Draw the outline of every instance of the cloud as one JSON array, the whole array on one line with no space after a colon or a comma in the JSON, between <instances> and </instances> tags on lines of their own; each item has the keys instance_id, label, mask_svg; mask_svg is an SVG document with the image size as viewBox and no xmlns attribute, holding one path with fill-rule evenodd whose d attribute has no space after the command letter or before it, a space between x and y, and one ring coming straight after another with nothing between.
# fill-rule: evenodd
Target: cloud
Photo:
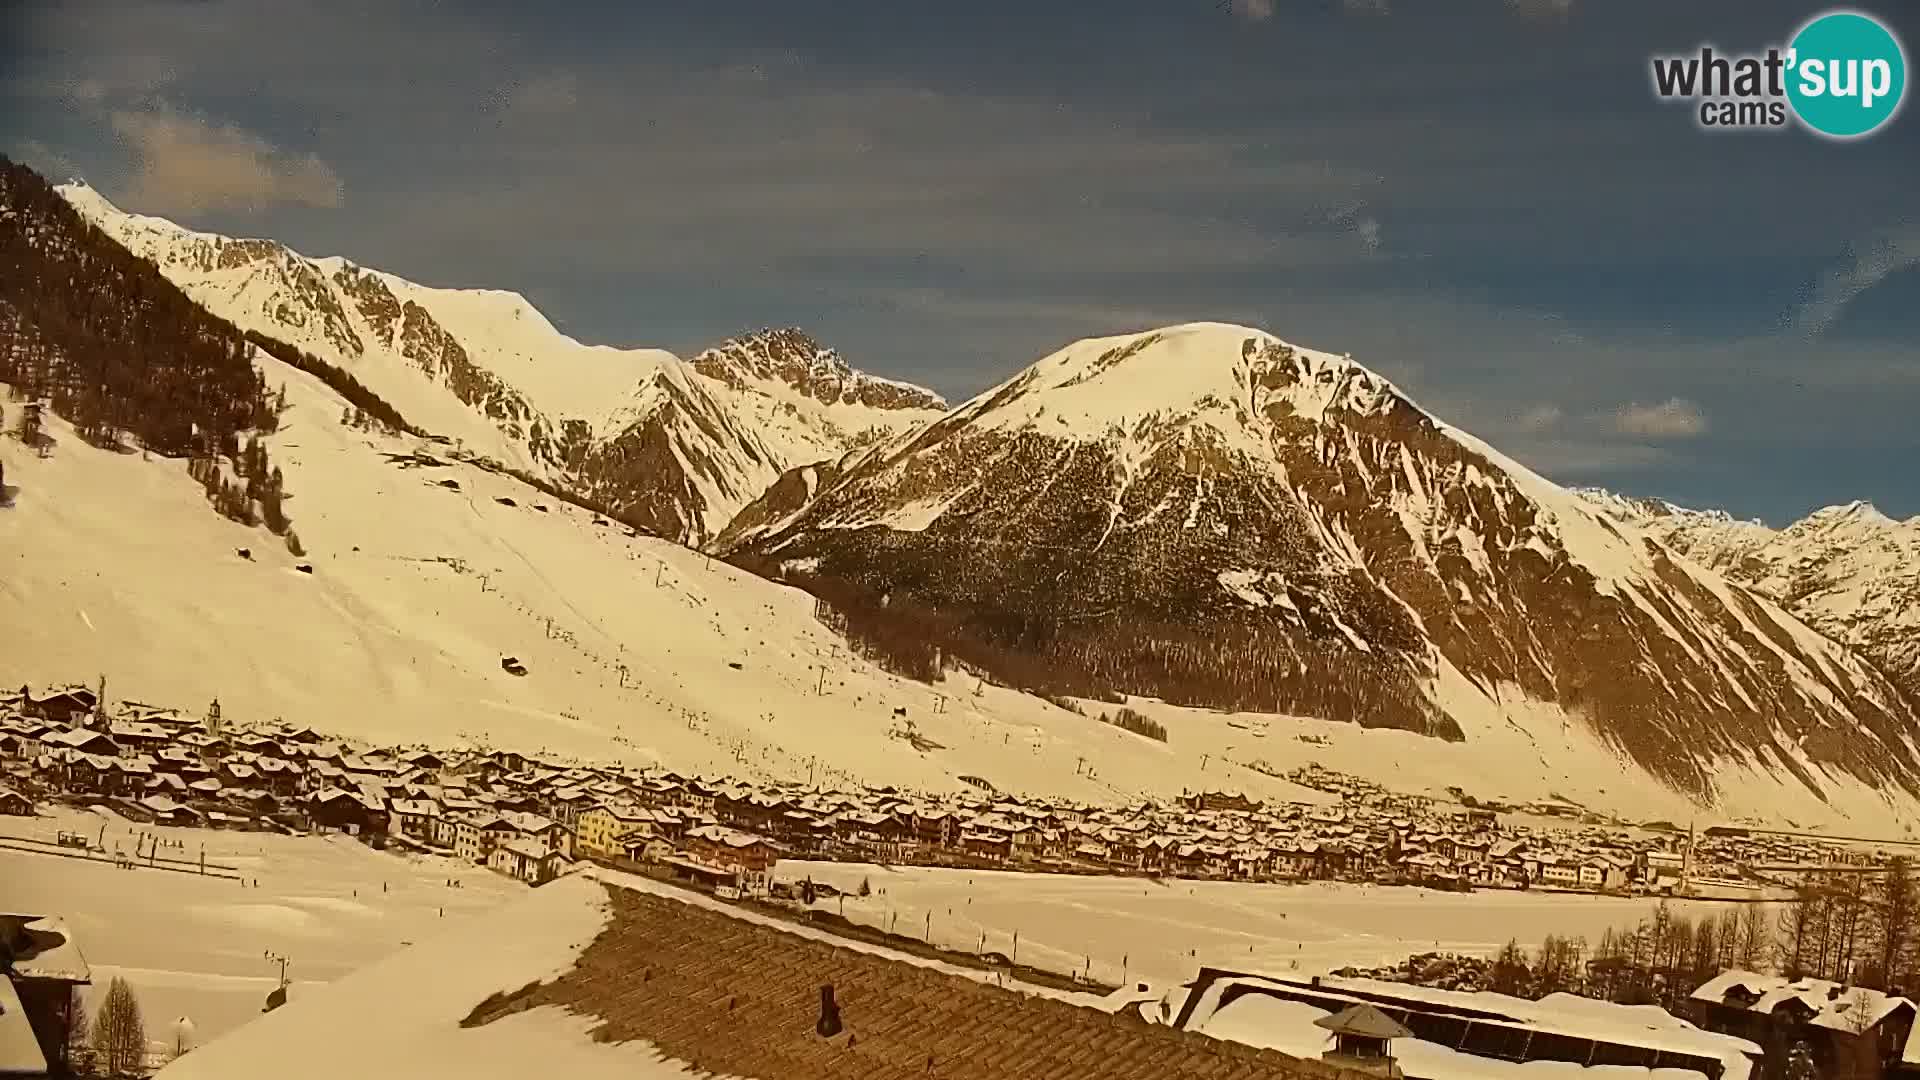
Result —
<instances>
[{"instance_id":1,"label":"cloud","mask_svg":"<svg viewBox=\"0 0 1920 1080\"><path fill-rule=\"evenodd\" d=\"M572 111L579 103L579 79L569 72L557 72L507 84L497 92L502 113L518 116L551 116Z\"/></svg>"},{"instance_id":2,"label":"cloud","mask_svg":"<svg viewBox=\"0 0 1920 1080\"><path fill-rule=\"evenodd\" d=\"M341 206L344 186L331 167L317 156L285 153L264 139L233 124L224 124L162 104L142 111L115 110L110 117L113 130L136 160L127 201L141 209L159 213L188 213L219 208L257 212L278 204L331 208Z\"/></svg>"},{"instance_id":3,"label":"cloud","mask_svg":"<svg viewBox=\"0 0 1920 1080\"><path fill-rule=\"evenodd\" d=\"M1708 426L1707 418L1695 403L1676 397L1657 404L1645 404L1633 403L1622 406L1613 413L1613 425L1622 434L1660 439L1696 437L1705 433Z\"/></svg>"},{"instance_id":4,"label":"cloud","mask_svg":"<svg viewBox=\"0 0 1920 1080\"><path fill-rule=\"evenodd\" d=\"M1804 299L1789 317L1791 325L1809 336L1818 336L1836 321L1849 303L1890 275L1920 264L1920 226L1905 225L1878 234L1863 244L1852 246L1845 261L1822 272Z\"/></svg>"},{"instance_id":5,"label":"cloud","mask_svg":"<svg viewBox=\"0 0 1920 1080\"><path fill-rule=\"evenodd\" d=\"M1356 223L1355 230L1365 251L1370 254L1376 253L1380 248L1382 241L1381 225L1379 221L1372 217L1362 217Z\"/></svg>"},{"instance_id":6,"label":"cloud","mask_svg":"<svg viewBox=\"0 0 1920 1080\"><path fill-rule=\"evenodd\" d=\"M1564 412L1559 406L1551 404L1541 404L1530 407L1519 415L1515 425L1518 430L1531 433L1543 433L1557 428L1564 418Z\"/></svg>"},{"instance_id":7,"label":"cloud","mask_svg":"<svg viewBox=\"0 0 1920 1080\"><path fill-rule=\"evenodd\" d=\"M1543 22L1563 22L1570 19L1574 5L1574 0L1506 0L1507 6L1512 13L1524 19Z\"/></svg>"},{"instance_id":8,"label":"cloud","mask_svg":"<svg viewBox=\"0 0 1920 1080\"><path fill-rule=\"evenodd\" d=\"M1273 18L1276 9L1274 0L1231 0L1231 10L1234 16L1249 22L1263 22Z\"/></svg>"}]
</instances>

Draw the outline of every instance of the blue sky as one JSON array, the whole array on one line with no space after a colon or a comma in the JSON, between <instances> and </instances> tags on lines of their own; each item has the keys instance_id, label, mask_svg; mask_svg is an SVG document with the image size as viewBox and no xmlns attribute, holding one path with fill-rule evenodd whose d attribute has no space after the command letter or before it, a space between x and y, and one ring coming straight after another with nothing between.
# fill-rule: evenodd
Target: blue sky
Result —
<instances>
[{"instance_id":1,"label":"blue sky","mask_svg":"<svg viewBox=\"0 0 1920 1080\"><path fill-rule=\"evenodd\" d=\"M1797 131L1711 136L1649 92L1649 54L1779 44L1820 6L1756 0L1115 0L1099 3L662 2L587 4L106 0L97 4L11 5L0 41L0 149L48 171L83 175L124 206L226 233L274 236L311 255L339 254L422 281L519 290L582 340L691 350L756 326L800 324L865 368L966 397L1074 338L1202 318L1250 322L1304 344L1354 353L1436 411L1555 477L1783 521L1823 504L1865 498L1898 517L1920 512L1920 120L1912 109L1868 141L1834 144ZM1916 49L1920 18L1869 4Z\"/></svg>"}]
</instances>

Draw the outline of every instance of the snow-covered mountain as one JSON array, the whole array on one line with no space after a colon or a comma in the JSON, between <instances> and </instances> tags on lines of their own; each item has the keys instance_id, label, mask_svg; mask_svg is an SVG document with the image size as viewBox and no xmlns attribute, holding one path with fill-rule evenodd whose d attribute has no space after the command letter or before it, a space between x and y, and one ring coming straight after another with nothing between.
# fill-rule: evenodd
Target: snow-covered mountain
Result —
<instances>
[{"instance_id":1,"label":"snow-covered mountain","mask_svg":"<svg viewBox=\"0 0 1920 1080\"><path fill-rule=\"evenodd\" d=\"M1691 510L1658 500L1625 498L1608 492L1590 491L1583 493L1620 519L1643 528L1677 551L1769 597L1829 637L1849 645L1880 667L1913 700L1920 700L1920 515L1902 522L1889 517L1870 504L1858 501L1824 508L1778 531L1761 522L1737 520L1723 512Z\"/></svg>"},{"instance_id":2,"label":"snow-covered mountain","mask_svg":"<svg viewBox=\"0 0 1920 1080\"><path fill-rule=\"evenodd\" d=\"M1652 536L1430 416L1388 382L1346 357L1300 348L1246 327L1202 323L1071 345L924 428L786 478L747 510L724 542L735 558L857 603L872 597L894 621L919 617L932 646L1016 678L1090 694L1114 690L1200 705L1312 715L1473 743L1511 727L1542 743L1574 727L1673 786L1711 801L1757 772L1827 797L1849 785L1920 794L1914 700L1847 648L1824 637L1760 592L1670 551Z\"/></svg>"},{"instance_id":3,"label":"snow-covered mountain","mask_svg":"<svg viewBox=\"0 0 1920 1080\"><path fill-rule=\"evenodd\" d=\"M431 289L336 259L308 260L268 240L225 240L119 212L87 188L62 196L213 312L340 367L433 438L346 422L351 387L260 351L251 360L286 410L265 440L306 553L213 513L184 462L94 447L55 415L51 453L7 458L10 507L0 511L0 625L34 627L0 655L11 683L110 675L119 693L172 703L220 697L231 715L273 716L384 740L483 739L527 749L666 761L682 768L954 788L977 783L1090 798L1164 796L1200 786L1300 798L1279 774L1308 760L1406 789L1518 800L1556 795L1622 814L1676 819L1706 801L1725 819L1899 829L1920 820L1914 696L1731 571L1719 573L1631 514L1555 486L1439 421L1361 365L1244 328L1205 323L1075 344L949 413L926 391L860 374L800 333L767 331L682 360L662 351L601 349L572 342L514 294ZM441 438L605 504L677 541L711 538L739 564L782 572L831 603L612 524L445 446ZM1121 695L1167 731L1163 742L1097 719ZM916 648L932 657L930 682L887 669Z\"/></svg>"},{"instance_id":4,"label":"snow-covered mountain","mask_svg":"<svg viewBox=\"0 0 1920 1080\"><path fill-rule=\"evenodd\" d=\"M235 325L288 343L344 370L395 406L408 422L509 466L524 469L599 502L666 537L699 545L711 537L787 468L834 455L939 416L946 405L931 391L863 374L797 330L764 331L709 349L687 362L665 350L586 346L563 334L519 294L492 290L431 288L337 258L309 259L273 241L195 233L166 220L124 213L91 187L73 182L58 190L84 216L136 254L149 258L190 297Z\"/></svg>"}]
</instances>

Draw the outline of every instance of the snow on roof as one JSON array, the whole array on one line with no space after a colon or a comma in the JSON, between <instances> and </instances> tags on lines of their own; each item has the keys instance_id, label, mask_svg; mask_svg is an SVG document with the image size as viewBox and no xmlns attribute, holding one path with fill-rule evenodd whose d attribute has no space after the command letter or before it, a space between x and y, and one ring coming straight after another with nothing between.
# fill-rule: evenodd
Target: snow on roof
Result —
<instances>
[{"instance_id":1,"label":"snow on roof","mask_svg":"<svg viewBox=\"0 0 1920 1080\"><path fill-rule=\"evenodd\" d=\"M47 1072L47 1063L20 999L10 979L0 974L0 1076L40 1076Z\"/></svg>"},{"instance_id":2,"label":"snow on roof","mask_svg":"<svg viewBox=\"0 0 1920 1080\"><path fill-rule=\"evenodd\" d=\"M1758 1056L1762 1049L1748 1040L1706 1031L1653 1006L1625 1006L1558 993L1535 1002L1492 992L1449 991L1367 979L1326 976L1319 979L1318 992L1338 997L1347 994L1377 994L1454 1009L1468 1009L1546 1032L1666 1050L1720 1059L1727 1065L1730 1080L1746 1076L1749 1055ZM1305 980L1248 974L1217 979L1207 988L1191 1024L1203 1028L1229 985L1307 987Z\"/></svg>"},{"instance_id":3,"label":"snow on roof","mask_svg":"<svg viewBox=\"0 0 1920 1080\"><path fill-rule=\"evenodd\" d=\"M576 1080L680 1080L693 1076L689 1069L656 1056L641 1043L608 1044L595 1041L589 1032L595 1021L548 1007L533 1008L482 1026L462 1029L459 1022L490 995L507 993L570 970L584 949L607 925L610 907L603 887L586 878L563 878L437 937L420 942L310 994L296 994L288 1003L170 1063L157 1075L165 1080L334 1080L342 1076L402 1080L425 1076L458 1076L466 1080L519 1080L530 1075L565 1075Z\"/></svg>"},{"instance_id":4,"label":"snow on roof","mask_svg":"<svg viewBox=\"0 0 1920 1080\"><path fill-rule=\"evenodd\" d=\"M11 966L19 978L42 979L82 983L90 983L90 969L79 947L61 919L53 916L15 915L0 915L0 922L17 924L32 948L30 955L15 957Z\"/></svg>"},{"instance_id":5,"label":"snow on roof","mask_svg":"<svg viewBox=\"0 0 1920 1080\"><path fill-rule=\"evenodd\" d=\"M1877 1025L1902 1007L1913 1008L1912 1002L1905 998L1888 995L1876 990L1813 978L1791 979L1732 968L1699 987L1689 996L1694 1000L1742 1008L1752 1012L1768 1014L1789 1001L1798 1001L1815 1014L1808 1022L1827 1029L1845 1032L1855 1032ZM1743 1006L1725 999L1736 988L1755 996L1754 1002ZM1864 1020L1856 1008L1864 1008Z\"/></svg>"},{"instance_id":6,"label":"snow on roof","mask_svg":"<svg viewBox=\"0 0 1920 1080\"><path fill-rule=\"evenodd\" d=\"M546 858L552 852L545 845L531 838L520 838L502 843L499 848L529 859L538 860Z\"/></svg>"}]
</instances>

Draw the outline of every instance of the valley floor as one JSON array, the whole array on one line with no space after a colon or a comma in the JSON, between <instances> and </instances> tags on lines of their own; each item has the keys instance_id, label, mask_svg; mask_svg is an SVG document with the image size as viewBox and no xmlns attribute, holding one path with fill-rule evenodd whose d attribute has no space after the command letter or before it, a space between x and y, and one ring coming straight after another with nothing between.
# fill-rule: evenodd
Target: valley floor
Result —
<instances>
[{"instance_id":1,"label":"valley floor","mask_svg":"<svg viewBox=\"0 0 1920 1080\"><path fill-rule=\"evenodd\" d=\"M816 903L851 920L910 936L929 934L934 945L965 952L997 952L1023 963L1058 971L1088 970L1095 981L1112 984L1145 978L1162 987L1184 983L1202 964L1311 976L1344 967L1398 963L1412 954L1433 951L1490 957L1511 938L1533 948L1549 934L1598 940L1603 930L1631 926L1652 910L1657 900L1500 891L1463 894L1423 889L1321 882L1287 885L1091 877L791 861L776 866L775 880L792 882L808 878L855 894ZM1677 914L1718 910L1712 901L1667 901ZM864 881L871 895L856 895Z\"/></svg>"},{"instance_id":2,"label":"valley floor","mask_svg":"<svg viewBox=\"0 0 1920 1080\"><path fill-rule=\"evenodd\" d=\"M242 881L84 861L0 848L0 910L64 918L93 972L89 1006L97 1002L114 976L124 977L138 994L150 1038L162 1038L180 1016L189 1017L203 1041L257 1016L281 972L267 954L289 957L290 1000L527 891L523 884L457 860L377 852L350 838L144 826L109 815L61 808L37 818L0 817L0 836L53 840L60 831L78 831L112 851L133 852L143 836L160 836L164 856L226 864L246 876Z\"/></svg>"}]
</instances>

